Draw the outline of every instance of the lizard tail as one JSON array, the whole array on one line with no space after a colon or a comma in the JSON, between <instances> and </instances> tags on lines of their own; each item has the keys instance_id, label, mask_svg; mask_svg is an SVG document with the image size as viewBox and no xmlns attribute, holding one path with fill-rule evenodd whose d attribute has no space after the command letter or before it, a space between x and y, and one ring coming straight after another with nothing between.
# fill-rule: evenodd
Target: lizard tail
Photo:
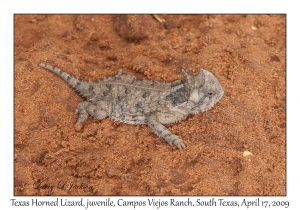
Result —
<instances>
[{"instance_id":1,"label":"lizard tail","mask_svg":"<svg viewBox=\"0 0 300 210\"><path fill-rule=\"evenodd\" d=\"M39 66L44 68L50 71L55 73L61 77L63 79L73 88L82 95L84 95L85 92L89 85L85 82L78 79L77 79L69 74L60 69L50 65L42 63L40 63Z\"/></svg>"}]
</instances>

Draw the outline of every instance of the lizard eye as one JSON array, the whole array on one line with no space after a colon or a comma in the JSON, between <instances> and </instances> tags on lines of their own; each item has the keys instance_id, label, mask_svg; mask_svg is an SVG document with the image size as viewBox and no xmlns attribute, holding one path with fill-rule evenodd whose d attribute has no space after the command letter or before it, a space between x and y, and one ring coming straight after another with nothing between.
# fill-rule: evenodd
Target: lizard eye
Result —
<instances>
[{"instance_id":1,"label":"lizard eye","mask_svg":"<svg viewBox=\"0 0 300 210\"><path fill-rule=\"evenodd\" d=\"M209 92L208 95L211 96L214 94L211 92Z\"/></svg>"}]
</instances>

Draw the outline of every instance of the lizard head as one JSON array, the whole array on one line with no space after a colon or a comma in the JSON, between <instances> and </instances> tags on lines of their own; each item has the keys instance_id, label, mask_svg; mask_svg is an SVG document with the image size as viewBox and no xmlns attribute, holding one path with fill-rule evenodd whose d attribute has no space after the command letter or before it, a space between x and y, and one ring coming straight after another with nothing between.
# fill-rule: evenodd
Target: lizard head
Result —
<instances>
[{"instance_id":1,"label":"lizard head","mask_svg":"<svg viewBox=\"0 0 300 210\"><path fill-rule=\"evenodd\" d=\"M189 74L183 70L182 70L185 80L185 88L187 92L188 100L187 104L190 113L192 114L206 111L213 107L222 97L224 92L219 82L215 76L210 72L201 68L199 72L196 76Z\"/></svg>"}]
</instances>

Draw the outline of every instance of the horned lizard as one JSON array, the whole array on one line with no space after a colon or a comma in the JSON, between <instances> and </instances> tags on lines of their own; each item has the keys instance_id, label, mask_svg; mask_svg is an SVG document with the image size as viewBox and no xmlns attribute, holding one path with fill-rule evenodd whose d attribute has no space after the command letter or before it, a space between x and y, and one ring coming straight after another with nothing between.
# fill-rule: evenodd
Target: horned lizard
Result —
<instances>
[{"instance_id":1,"label":"horned lizard","mask_svg":"<svg viewBox=\"0 0 300 210\"><path fill-rule=\"evenodd\" d=\"M79 125L87 120L89 114L95 118L93 119L101 120L107 117L120 122L137 125L140 124L146 124L159 136L166 140L170 145L174 145L178 148L184 148L186 147L182 140L176 135L172 134L163 124L175 123L185 119L188 115L206 111L213 107L222 97L224 92L216 77L209 71L201 69L196 76L188 74L185 70L181 70L185 80L177 80L171 83L162 83L157 81L145 80L137 80L134 76L123 74L121 70L114 76L93 82L88 82L77 79L60 69L40 62L39 66L54 72L62 78L82 96L87 100L78 104L75 114L79 115L76 125Z\"/></svg>"}]
</instances>

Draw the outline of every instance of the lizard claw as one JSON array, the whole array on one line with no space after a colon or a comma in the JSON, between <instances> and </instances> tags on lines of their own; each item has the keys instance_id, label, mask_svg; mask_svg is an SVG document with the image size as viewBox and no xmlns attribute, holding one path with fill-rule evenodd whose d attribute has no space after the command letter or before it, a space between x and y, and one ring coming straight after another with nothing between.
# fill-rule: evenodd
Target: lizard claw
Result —
<instances>
[{"instance_id":1,"label":"lizard claw","mask_svg":"<svg viewBox=\"0 0 300 210\"><path fill-rule=\"evenodd\" d=\"M177 148L182 149L186 148L186 146L181 139L179 142L178 140L174 142L174 144Z\"/></svg>"}]
</instances>

